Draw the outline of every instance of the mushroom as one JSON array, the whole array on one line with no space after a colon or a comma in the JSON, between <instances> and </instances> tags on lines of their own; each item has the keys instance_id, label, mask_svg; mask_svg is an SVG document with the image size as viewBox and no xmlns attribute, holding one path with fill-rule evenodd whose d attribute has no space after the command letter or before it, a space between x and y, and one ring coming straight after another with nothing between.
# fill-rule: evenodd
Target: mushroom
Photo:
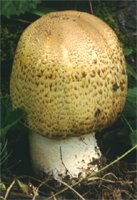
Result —
<instances>
[{"instance_id":1,"label":"mushroom","mask_svg":"<svg viewBox=\"0 0 137 200\"><path fill-rule=\"evenodd\" d=\"M95 132L99 132L109 126L116 121L123 109L125 102L127 91L127 77L125 59L117 37L111 28L100 19L93 15L84 12L74 11L62 11L58 12L53 12L45 15L40 18L27 27L20 39L16 50L11 77L10 90L13 108L22 107L27 113L25 124L30 128L29 140L30 144L30 152L33 166L36 173L42 177L46 174L52 175L55 179L68 177L73 178L81 176L86 176L89 172L98 170L98 166L95 160L100 158L100 153L95 136Z\"/></svg>"}]
</instances>

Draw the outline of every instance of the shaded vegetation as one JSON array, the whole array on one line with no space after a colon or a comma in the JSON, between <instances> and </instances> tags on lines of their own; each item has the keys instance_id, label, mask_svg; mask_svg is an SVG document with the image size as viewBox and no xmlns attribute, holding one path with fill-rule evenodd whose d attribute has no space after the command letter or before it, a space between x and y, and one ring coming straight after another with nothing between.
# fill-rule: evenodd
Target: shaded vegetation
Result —
<instances>
[{"instance_id":1,"label":"shaded vegetation","mask_svg":"<svg viewBox=\"0 0 137 200\"><path fill-rule=\"evenodd\" d=\"M21 14L25 13L27 11L31 11L31 10L36 8L37 4L41 2L43 0L35 0L23 1L19 1L11 0L9 1L2 1L1 4L1 14L6 17L9 18L13 15L15 15L19 16Z\"/></svg>"}]
</instances>

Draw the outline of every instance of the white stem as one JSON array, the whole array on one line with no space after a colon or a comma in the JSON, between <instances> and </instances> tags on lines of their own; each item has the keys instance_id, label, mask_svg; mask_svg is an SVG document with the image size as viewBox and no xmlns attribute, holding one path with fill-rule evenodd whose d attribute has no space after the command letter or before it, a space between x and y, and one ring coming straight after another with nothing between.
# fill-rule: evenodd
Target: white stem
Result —
<instances>
[{"instance_id":1,"label":"white stem","mask_svg":"<svg viewBox=\"0 0 137 200\"><path fill-rule=\"evenodd\" d=\"M61 179L69 175L71 179L72 178L77 178L80 176L84 177L87 173L95 171L99 170L98 169L96 162L92 162L96 159L100 159L100 152L97 146L95 135L94 133L85 135L81 137L70 137L63 139L50 139L42 136L33 132L31 132L29 136L30 144L30 152L33 166L36 173L40 175L40 172L43 173L51 175L56 179L57 178L61 178Z\"/></svg>"}]
</instances>

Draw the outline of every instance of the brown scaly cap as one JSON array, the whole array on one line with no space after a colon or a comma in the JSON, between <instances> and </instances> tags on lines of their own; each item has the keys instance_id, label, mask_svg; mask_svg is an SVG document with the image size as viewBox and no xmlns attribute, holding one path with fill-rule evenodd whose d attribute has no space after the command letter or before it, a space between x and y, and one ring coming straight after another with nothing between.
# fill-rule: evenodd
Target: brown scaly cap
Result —
<instances>
[{"instance_id":1,"label":"brown scaly cap","mask_svg":"<svg viewBox=\"0 0 137 200\"><path fill-rule=\"evenodd\" d=\"M23 33L18 44L12 70L10 91L11 91L12 102L14 107L23 107L27 114L26 122L28 126L41 134L48 137L59 136L63 137L71 135L80 135L95 131L101 130L114 122L122 111L124 105L127 92L127 81L126 66L124 56L118 40L115 34L109 26L97 17L89 14L76 11L64 11L60 12L53 12L42 17L30 25Z\"/></svg>"}]
</instances>

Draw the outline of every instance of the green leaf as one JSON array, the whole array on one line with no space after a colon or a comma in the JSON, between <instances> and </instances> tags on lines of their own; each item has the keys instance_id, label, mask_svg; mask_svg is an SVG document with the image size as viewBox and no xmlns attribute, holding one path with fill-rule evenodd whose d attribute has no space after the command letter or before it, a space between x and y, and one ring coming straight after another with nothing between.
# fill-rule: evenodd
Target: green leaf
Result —
<instances>
[{"instance_id":1,"label":"green leaf","mask_svg":"<svg viewBox=\"0 0 137 200\"><path fill-rule=\"evenodd\" d=\"M5 191L6 190L6 186L5 185L0 178L0 191ZM0 199L2 200L1 197L3 196L0 196ZM4 198L3 197L3 199L4 199Z\"/></svg>"},{"instance_id":2,"label":"green leaf","mask_svg":"<svg viewBox=\"0 0 137 200\"><path fill-rule=\"evenodd\" d=\"M16 180L19 187L22 192L29 195L29 186L26 184L25 184L18 179Z\"/></svg>"},{"instance_id":3,"label":"green leaf","mask_svg":"<svg viewBox=\"0 0 137 200\"><path fill-rule=\"evenodd\" d=\"M9 112L7 116L5 121L5 125L1 128L0 129L2 136L6 134L8 131L10 129L15 125L23 118L24 114L23 110L19 109L16 109L11 112Z\"/></svg>"},{"instance_id":4,"label":"green leaf","mask_svg":"<svg viewBox=\"0 0 137 200\"><path fill-rule=\"evenodd\" d=\"M135 88L129 88L128 91L127 98L123 113L128 119L128 117L132 117L136 118L137 116L137 110L136 112L137 104L137 87L133 87Z\"/></svg>"},{"instance_id":5,"label":"green leaf","mask_svg":"<svg viewBox=\"0 0 137 200\"><path fill-rule=\"evenodd\" d=\"M133 49L124 47L123 50L125 56L129 56L133 53Z\"/></svg>"},{"instance_id":6,"label":"green leaf","mask_svg":"<svg viewBox=\"0 0 137 200\"><path fill-rule=\"evenodd\" d=\"M137 143L137 130L134 130L130 135L131 142L134 147Z\"/></svg>"},{"instance_id":7,"label":"green leaf","mask_svg":"<svg viewBox=\"0 0 137 200\"><path fill-rule=\"evenodd\" d=\"M132 77L137 81L137 71L136 73L132 66L128 65L128 75Z\"/></svg>"},{"instance_id":8,"label":"green leaf","mask_svg":"<svg viewBox=\"0 0 137 200\"><path fill-rule=\"evenodd\" d=\"M130 88L128 89L128 93L127 97L128 101L130 101L134 106L137 102L137 87L133 87L135 88Z\"/></svg>"},{"instance_id":9,"label":"green leaf","mask_svg":"<svg viewBox=\"0 0 137 200\"><path fill-rule=\"evenodd\" d=\"M9 97L5 97L3 98L2 96L1 101L1 115L2 113L1 118L2 118L1 121L0 131L1 135L0 135L1 137L5 136L9 129L10 129L15 125L23 118L25 114L23 110L21 109L15 109L13 110L10 103Z\"/></svg>"},{"instance_id":10,"label":"green leaf","mask_svg":"<svg viewBox=\"0 0 137 200\"><path fill-rule=\"evenodd\" d=\"M17 16L31 10L32 9L36 8L37 4L41 2L43 0L25 0L19 1L11 0L7 1L7 0L4 1L5 0L1 1L1 14L8 18L12 15L17 15Z\"/></svg>"},{"instance_id":11,"label":"green leaf","mask_svg":"<svg viewBox=\"0 0 137 200\"><path fill-rule=\"evenodd\" d=\"M54 12L55 10L51 8L45 7L46 8L42 7L38 7L37 9L32 9L31 12L32 13L39 16L42 16L50 12Z\"/></svg>"}]
</instances>

